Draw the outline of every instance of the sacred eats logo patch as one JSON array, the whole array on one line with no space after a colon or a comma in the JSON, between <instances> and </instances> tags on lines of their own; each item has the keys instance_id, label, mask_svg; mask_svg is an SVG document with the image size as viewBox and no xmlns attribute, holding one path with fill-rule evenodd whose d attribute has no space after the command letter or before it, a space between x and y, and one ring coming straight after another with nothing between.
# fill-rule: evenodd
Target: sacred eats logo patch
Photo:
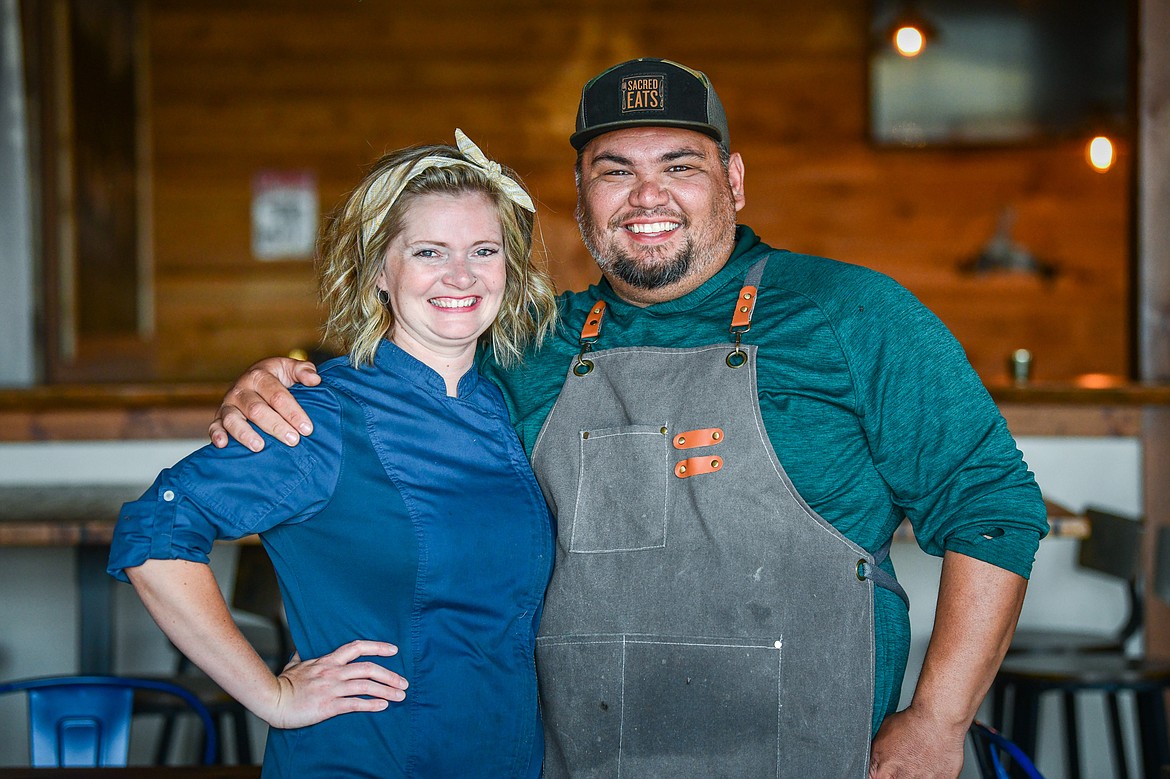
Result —
<instances>
[{"instance_id":1,"label":"sacred eats logo patch","mask_svg":"<svg viewBox=\"0 0 1170 779\"><path fill-rule=\"evenodd\" d=\"M666 111L666 76L662 74L642 74L622 78L620 95L621 101L621 112L625 113L633 111Z\"/></svg>"}]
</instances>

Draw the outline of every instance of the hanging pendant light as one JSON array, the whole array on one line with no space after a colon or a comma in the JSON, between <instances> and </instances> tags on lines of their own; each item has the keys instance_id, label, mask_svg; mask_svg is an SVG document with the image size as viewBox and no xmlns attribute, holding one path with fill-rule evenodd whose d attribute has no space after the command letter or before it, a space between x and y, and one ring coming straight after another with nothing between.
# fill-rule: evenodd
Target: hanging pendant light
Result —
<instances>
[{"instance_id":1,"label":"hanging pendant light","mask_svg":"<svg viewBox=\"0 0 1170 779\"><path fill-rule=\"evenodd\" d=\"M1112 167L1116 159L1116 154L1113 142L1106 135L1097 135L1086 144L1086 157L1090 166L1095 170L1102 173L1109 171Z\"/></svg>"},{"instance_id":2,"label":"hanging pendant light","mask_svg":"<svg viewBox=\"0 0 1170 779\"><path fill-rule=\"evenodd\" d=\"M928 44L936 41L938 35L936 27L919 11L914 3L906 2L897 12L887 30L887 38L892 44L895 51L903 57L911 58L920 55Z\"/></svg>"}]
</instances>

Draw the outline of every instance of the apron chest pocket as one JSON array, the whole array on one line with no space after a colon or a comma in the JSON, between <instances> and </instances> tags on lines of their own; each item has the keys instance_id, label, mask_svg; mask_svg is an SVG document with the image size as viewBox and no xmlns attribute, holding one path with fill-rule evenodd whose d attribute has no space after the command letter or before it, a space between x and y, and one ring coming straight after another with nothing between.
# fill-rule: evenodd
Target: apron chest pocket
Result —
<instances>
[{"instance_id":1,"label":"apron chest pocket","mask_svg":"<svg viewBox=\"0 0 1170 779\"><path fill-rule=\"evenodd\" d=\"M569 552L600 553L663 548L666 544L666 499L670 470L668 454L669 438L663 425L632 425L584 431L580 434L580 455L578 488L572 519Z\"/></svg>"}]
</instances>

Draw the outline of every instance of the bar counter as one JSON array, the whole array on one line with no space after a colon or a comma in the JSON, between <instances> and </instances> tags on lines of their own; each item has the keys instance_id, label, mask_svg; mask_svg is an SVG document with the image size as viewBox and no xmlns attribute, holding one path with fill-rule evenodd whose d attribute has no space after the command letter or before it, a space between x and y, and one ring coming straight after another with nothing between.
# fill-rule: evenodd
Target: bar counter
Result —
<instances>
[{"instance_id":1,"label":"bar counter","mask_svg":"<svg viewBox=\"0 0 1170 779\"><path fill-rule=\"evenodd\" d=\"M229 383L218 383L49 385L16 389L0 389L0 441L101 440L119 439L204 438L209 423ZM1106 379L1098 387L1069 382L1037 382L1021 385L999 383L986 386L1016 435L1141 435L1141 409L1151 407L1170 407L1170 383L1120 383Z\"/></svg>"}]
</instances>

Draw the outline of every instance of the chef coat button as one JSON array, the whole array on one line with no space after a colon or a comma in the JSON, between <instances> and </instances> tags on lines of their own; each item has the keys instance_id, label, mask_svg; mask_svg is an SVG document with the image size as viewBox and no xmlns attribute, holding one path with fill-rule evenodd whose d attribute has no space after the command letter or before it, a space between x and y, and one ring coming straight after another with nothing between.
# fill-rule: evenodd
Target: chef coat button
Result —
<instances>
[{"instance_id":1,"label":"chef coat button","mask_svg":"<svg viewBox=\"0 0 1170 779\"><path fill-rule=\"evenodd\" d=\"M175 493L169 489L164 491L162 496L164 501L168 502L172 502L175 497Z\"/></svg>"}]
</instances>

